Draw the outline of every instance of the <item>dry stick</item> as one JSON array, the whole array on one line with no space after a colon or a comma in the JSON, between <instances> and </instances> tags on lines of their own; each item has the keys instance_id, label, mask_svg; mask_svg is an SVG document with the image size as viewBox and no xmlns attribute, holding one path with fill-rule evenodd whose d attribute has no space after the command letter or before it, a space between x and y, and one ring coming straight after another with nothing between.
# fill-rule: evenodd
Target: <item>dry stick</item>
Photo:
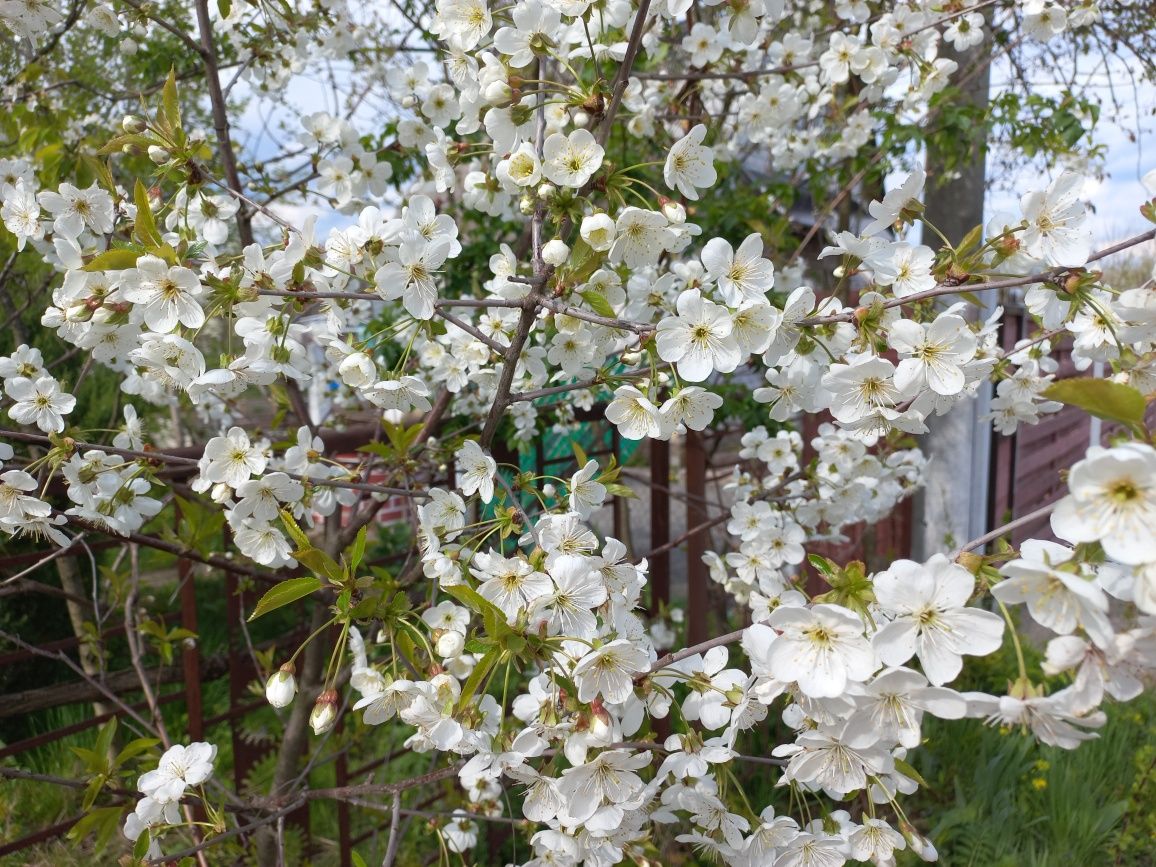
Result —
<instances>
[{"instance_id":1,"label":"dry stick","mask_svg":"<svg viewBox=\"0 0 1156 867\"><path fill-rule=\"evenodd\" d=\"M818 66L818 61L748 70L730 71L706 71L675 73L645 72L634 73L634 77L643 80L670 81L688 81L734 79L745 79L778 74L782 74L813 67Z\"/></svg>"},{"instance_id":2,"label":"dry stick","mask_svg":"<svg viewBox=\"0 0 1156 867\"><path fill-rule=\"evenodd\" d=\"M563 385L547 387L526 392L513 393L510 397L511 403L532 401L539 398L602 385L610 387L610 380L631 378L636 376L649 375L651 371L651 367L640 367L630 370L597 376L589 380Z\"/></svg>"},{"instance_id":3,"label":"dry stick","mask_svg":"<svg viewBox=\"0 0 1156 867\"><path fill-rule=\"evenodd\" d=\"M901 298L890 299L881 305L883 310L944 295L1008 288L1050 281L1064 274L1080 270L1081 267L1057 267L1025 276L969 284L965 283L956 285L938 284L935 288ZM1156 228L1140 234L1097 252L1088 258L1087 263L1091 263L1123 251L1156 238ZM812 317L800 320L796 325L803 327L853 321L855 315L854 311L820 317Z\"/></svg>"},{"instance_id":4,"label":"dry stick","mask_svg":"<svg viewBox=\"0 0 1156 867\"><path fill-rule=\"evenodd\" d=\"M147 861L151 865L167 865L175 862L182 858L197 855L208 847L220 842L261 828L300 808L305 802L303 798L299 799L281 808L246 825L237 827L214 836L192 847L172 853Z\"/></svg>"},{"instance_id":5,"label":"dry stick","mask_svg":"<svg viewBox=\"0 0 1156 867\"><path fill-rule=\"evenodd\" d=\"M659 671L664 668L693 655L709 650L715 647L727 645L740 642L745 632L744 628L708 640L676 652L668 653L654 662L648 670L635 675L636 680L644 678Z\"/></svg>"},{"instance_id":6,"label":"dry stick","mask_svg":"<svg viewBox=\"0 0 1156 867\"><path fill-rule=\"evenodd\" d=\"M401 811L400 804L400 792L395 792L393 796L391 822L386 855L382 863L382 867L392 867L395 859L400 841L399 828Z\"/></svg>"},{"instance_id":7,"label":"dry stick","mask_svg":"<svg viewBox=\"0 0 1156 867\"><path fill-rule=\"evenodd\" d=\"M166 750L172 746L156 696L144 667L135 614L135 610L139 581L139 548L135 545L130 545L130 587L124 603L124 633L129 648L131 665L136 675L153 721L153 726Z\"/></svg>"},{"instance_id":8,"label":"dry stick","mask_svg":"<svg viewBox=\"0 0 1156 867\"><path fill-rule=\"evenodd\" d=\"M552 298L539 297L536 302L552 312L611 328L632 331L640 335L644 335L654 331L657 326L647 323L602 316L581 309Z\"/></svg>"},{"instance_id":9,"label":"dry stick","mask_svg":"<svg viewBox=\"0 0 1156 867\"><path fill-rule=\"evenodd\" d=\"M227 105L221 85L211 20L207 0L195 0L196 14L201 43L201 55L206 74L206 81L209 92L215 133L228 187L237 194L243 194L244 188L240 178L235 154L230 136ZM254 243L250 215L245 207L240 207L237 213L237 223L242 247Z\"/></svg>"},{"instance_id":10,"label":"dry stick","mask_svg":"<svg viewBox=\"0 0 1156 867\"><path fill-rule=\"evenodd\" d=\"M611 131L614 120L621 103L634 64L641 46L641 42L645 31L650 4L650 0L641 0L623 59L615 78L611 93L611 100L600 122L596 138L600 145L605 145Z\"/></svg>"},{"instance_id":11,"label":"dry stick","mask_svg":"<svg viewBox=\"0 0 1156 867\"><path fill-rule=\"evenodd\" d=\"M1016 529L1029 524L1052 513L1059 502L1054 502L1014 520L983 535L965 544L956 552L955 557L985 545Z\"/></svg>"},{"instance_id":12,"label":"dry stick","mask_svg":"<svg viewBox=\"0 0 1156 867\"><path fill-rule=\"evenodd\" d=\"M255 569L227 557L203 554L195 550L176 543L137 533L118 534L107 527L88 522L73 515L65 515L69 522L94 532L99 532L112 538L166 552L183 559L190 559L215 568L255 578L264 581L277 581L278 572Z\"/></svg>"},{"instance_id":13,"label":"dry stick","mask_svg":"<svg viewBox=\"0 0 1156 867\"><path fill-rule=\"evenodd\" d=\"M20 582L26 577L48 563L67 554L75 553L73 549L82 546L81 544L86 532L81 532L66 546L60 548L42 558L15 575L0 580L0 587ZM90 601L86 599L80 599L87 605L91 605ZM70 598L79 598L72 594L65 594Z\"/></svg>"},{"instance_id":14,"label":"dry stick","mask_svg":"<svg viewBox=\"0 0 1156 867\"><path fill-rule=\"evenodd\" d=\"M879 150L867 164L858 172L852 178L824 208L822 213L816 217L814 222L787 261L788 266L794 262L803 252L811 241L822 228L824 222L827 218L853 190L862 180L870 169L883 158L884 152Z\"/></svg>"},{"instance_id":15,"label":"dry stick","mask_svg":"<svg viewBox=\"0 0 1156 867\"><path fill-rule=\"evenodd\" d=\"M351 797L359 797L367 795L390 795L403 792L411 788L427 785L454 777L465 765L464 761L399 782L376 784L365 784L324 789L314 789L303 793L303 797L309 800L344 800Z\"/></svg>"},{"instance_id":16,"label":"dry stick","mask_svg":"<svg viewBox=\"0 0 1156 867\"><path fill-rule=\"evenodd\" d=\"M124 702L103 684L89 675L66 654L61 651L54 652L46 651L27 642L13 634L0 629L0 638L33 655L63 663L71 669L87 683L91 685L124 713L140 725L143 730L153 732L153 727L138 712Z\"/></svg>"},{"instance_id":17,"label":"dry stick","mask_svg":"<svg viewBox=\"0 0 1156 867\"><path fill-rule=\"evenodd\" d=\"M494 351L500 354L504 354L507 347L497 342L483 333L478 328L443 309L436 309L434 313L480 341Z\"/></svg>"},{"instance_id":18,"label":"dry stick","mask_svg":"<svg viewBox=\"0 0 1156 867\"><path fill-rule=\"evenodd\" d=\"M523 301L517 330L504 356L503 369L490 410L486 418L479 440L481 447L488 451L492 444L499 423L510 401L510 394L517 363L537 315L537 304L533 295L528 295Z\"/></svg>"},{"instance_id":19,"label":"dry stick","mask_svg":"<svg viewBox=\"0 0 1156 867\"><path fill-rule=\"evenodd\" d=\"M81 789L87 788L89 783L83 780L70 779L50 775L35 773L18 768L0 767L0 778L48 783L66 788ZM140 797L140 793L116 787L103 787L101 791L115 796L136 799Z\"/></svg>"}]
</instances>

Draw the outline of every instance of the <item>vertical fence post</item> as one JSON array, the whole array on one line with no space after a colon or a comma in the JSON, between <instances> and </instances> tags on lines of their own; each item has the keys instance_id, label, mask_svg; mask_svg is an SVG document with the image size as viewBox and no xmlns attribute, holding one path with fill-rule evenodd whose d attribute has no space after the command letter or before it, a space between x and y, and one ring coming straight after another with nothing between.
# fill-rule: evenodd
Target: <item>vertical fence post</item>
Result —
<instances>
[{"instance_id":1,"label":"vertical fence post","mask_svg":"<svg viewBox=\"0 0 1156 867\"><path fill-rule=\"evenodd\" d=\"M670 446L668 440L650 439L650 550L669 544L670 539ZM657 615L661 606L670 604L670 551L663 551L652 556L649 561L650 579L650 615Z\"/></svg>"},{"instance_id":2,"label":"vertical fence post","mask_svg":"<svg viewBox=\"0 0 1156 867\"><path fill-rule=\"evenodd\" d=\"M688 620L687 641L692 645L706 641L708 637L708 578L706 565L703 561L708 536L707 532L698 532L691 535L687 541ZM699 432L688 430L685 440L686 487L687 501L687 522L688 532L708 519L705 495L706 456L702 437Z\"/></svg>"}]
</instances>

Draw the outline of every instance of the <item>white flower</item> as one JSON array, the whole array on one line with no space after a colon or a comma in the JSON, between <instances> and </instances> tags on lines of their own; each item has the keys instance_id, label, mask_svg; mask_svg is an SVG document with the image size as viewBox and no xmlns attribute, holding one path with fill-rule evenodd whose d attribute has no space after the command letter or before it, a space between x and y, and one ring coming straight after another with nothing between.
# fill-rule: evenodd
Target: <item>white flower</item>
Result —
<instances>
[{"instance_id":1,"label":"white flower","mask_svg":"<svg viewBox=\"0 0 1156 867\"><path fill-rule=\"evenodd\" d=\"M891 286L893 295L897 298L905 298L918 293L934 289L938 283L931 273L935 254L929 247L900 242L880 249L867 257L866 264L873 269L875 283L882 286Z\"/></svg>"},{"instance_id":2,"label":"white flower","mask_svg":"<svg viewBox=\"0 0 1156 867\"><path fill-rule=\"evenodd\" d=\"M457 467L461 491L467 496L477 492L484 503L490 503L494 495L494 477L497 471L496 461L485 453L475 440L466 440L456 454Z\"/></svg>"},{"instance_id":3,"label":"white flower","mask_svg":"<svg viewBox=\"0 0 1156 867\"><path fill-rule=\"evenodd\" d=\"M867 354L861 356L848 358L849 364L832 364L822 380L822 387L831 393L830 410L834 418L841 423L852 423L868 416L880 408L894 406L902 398L893 381L895 369L890 360Z\"/></svg>"},{"instance_id":4,"label":"white flower","mask_svg":"<svg viewBox=\"0 0 1156 867\"><path fill-rule=\"evenodd\" d=\"M1052 527L1058 536L1072 542L1100 541L1107 555L1122 563L1133 565L1156 561L1156 548L1153 541L1156 537L1156 450L1144 443L1127 443L1113 448L1091 447L1086 456L1072 467L1068 479L1070 494L1059 502L1051 518Z\"/></svg>"},{"instance_id":5,"label":"white flower","mask_svg":"<svg viewBox=\"0 0 1156 867\"><path fill-rule=\"evenodd\" d=\"M616 425L622 437L632 440L661 437L663 430L658 409L641 391L630 385L621 385L614 391L615 397L607 406L605 412L607 420Z\"/></svg>"},{"instance_id":6,"label":"white flower","mask_svg":"<svg viewBox=\"0 0 1156 867\"><path fill-rule=\"evenodd\" d=\"M608 703L623 703L633 692L633 677L647 670L650 663L649 655L645 648L628 639L616 639L585 655L574 668L573 678L578 687L578 700L587 703L601 695Z\"/></svg>"},{"instance_id":7,"label":"white flower","mask_svg":"<svg viewBox=\"0 0 1156 867\"><path fill-rule=\"evenodd\" d=\"M1003 565L999 570L1008 578L992 587L993 596L1006 604L1026 603L1031 617L1039 624L1060 634L1068 634L1080 626L1102 646L1107 646L1115 635L1107 616L1109 605L1107 597L1101 588L1078 572L1064 567L1074 553L1065 546L1052 542L1030 539L1022 544L1020 557Z\"/></svg>"},{"instance_id":8,"label":"white flower","mask_svg":"<svg viewBox=\"0 0 1156 867\"><path fill-rule=\"evenodd\" d=\"M97 235L102 235L112 231L114 224L114 207L112 197L94 181L89 188L82 190L68 183L61 183L58 192L46 191L39 193L39 200L45 209L55 216L53 228L56 233L65 237L75 239L87 228Z\"/></svg>"},{"instance_id":9,"label":"white flower","mask_svg":"<svg viewBox=\"0 0 1156 867\"><path fill-rule=\"evenodd\" d=\"M233 426L225 436L214 437L207 442L201 461L201 478L210 483L224 483L235 489L253 475L263 473L268 459L261 449L251 444L247 434L242 428Z\"/></svg>"},{"instance_id":10,"label":"white flower","mask_svg":"<svg viewBox=\"0 0 1156 867\"><path fill-rule=\"evenodd\" d=\"M896 387L903 393L909 395L920 389L927 388L939 395L950 396L960 393L964 387L966 378L961 366L975 357L977 341L964 319L954 314L939 315L929 326L909 320L900 320L894 323L888 333L888 343L904 357L898 364L894 377Z\"/></svg>"},{"instance_id":11,"label":"white flower","mask_svg":"<svg viewBox=\"0 0 1156 867\"><path fill-rule=\"evenodd\" d=\"M16 402L8 410L8 416L19 424L30 425L34 424L44 433L60 433L65 427L63 416L69 414L75 406L75 397L61 391L59 383L51 376L43 375L34 380L26 377L16 377L5 382L5 392Z\"/></svg>"},{"instance_id":12,"label":"white flower","mask_svg":"<svg viewBox=\"0 0 1156 867\"><path fill-rule=\"evenodd\" d=\"M604 252L609 250L614 243L616 230L615 222L607 213L601 213L585 216L582 221L580 229L580 236L584 239L591 249L597 252Z\"/></svg>"},{"instance_id":13,"label":"white flower","mask_svg":"<svg viewBox=\"0 0 1156 867\"><path fill-rule=\"evenodd\" d=\"M888 665L901 665L917 654L929 682L938 686L956 679L962 667L962 655L986 655L998 649L1002 642L1004 623L999 615L965 605L974 590L975 577L965 568L949 560L943 554L935 554L924 565L908 560L896 560L887 571L875 575L873 581L875 596L880 607L895 616L874 635L873 643L882 661Z\"/></svg>"},{"instance_id":14,"label":"white flower","mask_svg":"<svg viewBox=\"0 0 1156 867\"><path fill-rule=\"evenodd\" d=\"M557 784L557 790L566 803L566 811L571 819L579 823L587 820L604 804L621 804L640 792L644 785L640 777L635 772L650 764L650 753L645 752L632 755L624 749L604 750L588 762L565 770Z\"/></svg>"},{"instance_id":15,"label":"white flower","mask_svg":"<svg viewBox=\"0 0 1156 867\"><path fill-rule=\"evenodd\" d=\"M576 129L567 136L560 133L555 133L548 137L543 146L543 157L542 172L545 177L556 184L577 189L586 184L603 163L604 150L587 129Z\"/></svg>"},{"instance_id":16,"label":"white flower","mask_svg":"<svg viewBox=\"0 0 1156 867\"><path fill-rule=\"evenodd\" d=\"M170 333L179 323L191 328L198 328L205 323L205 313L196 299L202 294L203 288L195 272L185 267L170 267L159 257L144 255L137 260L136 267L127 271L121 291L125 299L138 306L147 327L157 333Z\"/></svg>"},{"instance_id":17,"label":"white flower","mask_svg":"<svg viewBox=\"0 0 1156 867\"><path fill-rule=\"evenodd\" d=\"M830 795L840 797L865 788L870 778L892 771L893 761L889 753L879 746L880 734L866 717L853 717L844 724L837 726L825 726L800 733L793 744L783 744L772 749L774 756L790 756L784 775L786 779L823 788Z\"/></svg>"},{"instance_id":18,"label":"white flower","mask_svg":"<svg viewBox=\"0 0 1156 867\"><path fill-rule=\"evenodd\" d=\"M606 487L593 479L598 471L598 465L596 461L590 460L576 473L572 476L569 486L569 504L572 511L577 512L583 520L588 519L593 512L602 505L607 493Z\"/></svg>"},{"instance_id":19,"label":"white flower","mask_svg":"<svg viewBox=\"0 0 1156 867\"><path fill-rule=\"evenodd\" d=\"M538 183L542 176L541 165L533 146L528 142L523 142L510 156L499 163L496 173L500 180L508 181L516 187L528 187Z\"/></svg>"},{"instance_id":20,"label":"white flower","mask_svg":"<svg viewBox=\"0 0 1156 867\"><path fill-rule=\"evenodd\" d=\"M715 370L726 373L736 369L742 358L736 342L731 337L733 325L726 308L703 299L699 289L687 289L680 294L676 304L677 316L665 318L658 324L656 342L659 356L665 361L677 363L678 375L690 382L702 382Z\"/></svg>"},{"instance_id":21,"label":"white flower","mask_svg":"<svg viewBox=\"0 0 1156 867\"><path fill-rule=\"evenodd\" d=\"M538 598L534 603L531 613L531 623L545 621L547 634L588 639L596 634L597 620L592 610L603 604L608 596L604 581L591 560L585 557L563 554L551 559L548 568L555 585L554 591Z\"/></svg>"},{"instance_id":22,"label":"white flower","mask_svg":"<svg viewBox=\"0 0 1156 867\"><path fill-rule=\"evenodd\" d=\"M707 243L701 252L701 260L711 277L715 279L725 302L732 307L737 307L745 301L766 302L766 294L774 285L774 269L770 261L762 257L763 245L761 235L752 232L742 243L736 253L727 241L721 238L714 238Z\"/></svg>"},{"instance_id":23,"label":"white flower","mask_svg":"<svg viewBox=\"0 0 1156 867\"><path fill-rule=\"evenodd\" d=\"M610 249L610 258L613 263L623 263L633 269L656 265L663 252L674 245L676 238L666 217L661 213L631 206L621 210L616 223L616 237Z\"/></svg>"},{"instance_id":24,"label":"white flower","mask_svg":"<svg viewBox=\"0 0 1156 867\"><path fill-rule=\"evenodd\" d=\"M25 185L24 180L19 180L14 186L5 184L0 189L0 196L3 200L3 204L0 208L0 217L6 228L17 237L17 251L23 250L28 239L37 240L43 237L43 226L40 220L41 210L34 191Z\"/></svg>"},{"instance_id":25,"label":"white flower","mask_svg":"<svg viewBox=\"0 0 1156 867\"><path fill-rule=\"evenodd\" d=\"M923 168L916 168L905 180L901 186L886 194L882 201L873 201L868 205L868 210L873 219L860 233L863 237L876 235L892 227L903 212L917 205L925 180L925 174Z\"/></svg>"},{"instance_id":26,"label":"white flower","mask_svg":"<svg viewBox=\"0 0 1156 867\"><path fill-rule=\"evenodd\" d=\"M685 386L672 395L662 406L660 412L669 427L674 428L681 424L692 430L703 431L710 425L715 412L723 403L722 397L699 386Z\"/></svg>"},{"instance_id":27,"label":"white flower","mask_svg":"<svg viewBox=\"0 0 1156 867\"><path fill-rule=\"evenodd\" d=\"M406 311L416 319L427 320L432 319L438 294L434 274L443 265L451 250L451 241L444 237L439 237L427 243L419 237L409 236L398 250L398 261L389 263L378 269L374 276L374 284L377 294L387 301L401 298Z\"/></svg>"},{"instance_id":28,"label":"white flower","mask_svg":"<svg viewBox=\"0 0 1156 867\"><path fill-rule=\"evenodd\" d=\"M164 753L157 768L142 775L138 782L138 790L159 804L164 804L179 801L188 787L201 785L212 775L217 749L215 745L203 742L195 742L188 745L174 745Z\"/></svg>"},{"instance_id":29,"label":"white flower","mask_svg":"<svg viewBox=\"0 0 1156 867\"><path fill-rule=\"evenodd\" d=\"M1022 197L1020 206L1028 226L1021 239L1027 253L1054 266L1079 267L1086 263L1091 251L1092 236L1090 229L1083 227L1087 217L1086 209L1078 199L1086 181L1082 176L1072 172L1064 172L1043 192L1030 192Z\"/></svg>"},{"instance_id":30,"label":"white flower","mask_svg":"<svg viewBox=\"0 0 1156 867\"><path fill-rule=\"evenodd\" d=\"M664 181L669 188L678 190L689 199L695 200L699 199L698 188L707 188L714 185L717 180L717 173L714 167L712 149L701 145L707 131L706 125L697 124L690 132L671 147L664 165Z\"/></svg>"},{"instance_id":31,"label":"white flower","mask_svg":"<svg viewBox=\"0 0 1156 867\"><path fill-rule=\"evenodd\" d=\"M865 685L863 695L856 698L857 713L867 717L873 729L879 733L881 739L895 741L909 749L917 747L921 741L921 723L924 712L929 712L942 719L962 719L966 714L968 706L962 695L951 689L939 686L929 686L927 679L919 673L907 668L899 667L886 669Z\"/></svg>"},{"instance_id":32,"label":"white flower","mask_svg":"<svg viewBox=\"0 0 1156 867\"><path fill-rule=\"evenodd\" d=\"M502 610L511 624L534 603L553 589L549 577L521 558L508 559L483 551L475 554L470 563L470 572L482 582L478 588L479 594Z\"/></svg>"},{"instance_id":33,"label":"white flower","mask_svg":"<svg viewBox=\"0 0 1156 867\"><path fill-rule=\"evenodd\" d=\"M784 683L797 682L802 693L813 698L841 696L849 682L861 682L870 677L877 667L875 653L863 634L863 623L854 613L838 605L821 604L808 608L783 605L771 613L768 624L782 633L771 644L766 660L771 676Z\"/></svg>"}]
</instances>

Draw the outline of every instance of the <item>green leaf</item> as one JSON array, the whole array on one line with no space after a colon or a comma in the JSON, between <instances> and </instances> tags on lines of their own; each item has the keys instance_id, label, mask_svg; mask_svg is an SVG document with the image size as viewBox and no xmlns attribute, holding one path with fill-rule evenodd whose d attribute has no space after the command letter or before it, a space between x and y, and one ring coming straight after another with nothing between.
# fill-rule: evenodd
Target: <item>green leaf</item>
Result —
<instances>
[{"instance_id":1,"label":"green leaf","mask_svg":"<svg viewBox=\"0 0 1156 867\"><path fill-rule=\"evenodd\" d=\"M619 483L610 483L605 485L608 496L624 498L637 498L637 493L627 485Z\"/></svg>"},{"instance_id":2,"label":"green leaf","mask_svg":"<svg viewBox=\"0 0 1156 867\"><path fill-rule=\"evenodd\" d=\"M217 7L220 14L223 19L227 18L231 12L231 0L217 0Z\"/></svg>"},{"instance_id":3,"label":"green leaf","mask_svg":"<svg viewBox=\"0 0 1156 867\"><path fill-rule=\"evenodd\" d=\"M466 708L490 671L497 663L502 653L498 648L494 648L479 661L463 687L458 705L459 709Z\"/></svg>"},{"instance_id":4,"label":"green leaf","mask_svg":"<svg viewBox=\"0 0 1156 867\"><path fill-rule=\"evenodd\" d=\"M251 621L269 612L308 596L323 586L321 579L311 576L304 576L280 582L265 593L247 620Z\"/></svg>"},{"instance_id":5,"label":"green leaf","mask_svg":"<svg viewBox=\"0 0 1156 867\"><path fill-rule=\"evenodd\" d=\"M115 759L114 766L119 767L131 758L146 752L161 742L157 739L151 738L139 738L132 741L124 747Z\"/></svg>"},{"instance_id":6,"label":"green leaf","mask_svg":"<svg viewBox=\"0 0 1156 867\"><path fill-rule=\"evenodd\" d=\"M493 603L483 597L475 590L464 584L443 588L445 592L476 613L484 615L489 613L498 617L500 622L504 624L506 620L504 613Z\"/></svg>"},{"instance_id":7,"label":"green leaf","mask_svg":"<svg viewBox=\"0 0 1156 867\"><path fill-rule=\"evenodd\" d=\"M170 134L170 138L175 139L176 132L181 128L181 118L176 84L175 67L172 67L162 90L162 104L158 116L158 125L162 126Z\"/></svg>"},{"instance_id":8,"label":"green leaf","mask_svg":"<svg viewBox=\"0 0 1156 867\"><path fill-rule=\"evenodd\" d=\"M142 149L146 149L155 142L145 135L137 134L125 134L116 136L110 140L107 144L97 152L101 155L107 155L115 153L120 153L127 144Z\"/></svg>"},{"instance_id":9,"label":"green leaf","mask_svg":"<svg viewBox=\"0 0 1156 867\"><path fill-rule=\"evenodd\" d=\"M101 727L93 750L103 756L107 756L111 750L112 743L117 729L117 718L114 716L106 723Z\"/></svg>"},{"instance_id":10,"label":"green leaf","mask_svg":"<svg viewBox=\"0 0 1156 867\"><path fill-rule=\"evenodd\" d=\"M922 786L926 788L928 784L915 768L908 763L900 759L895 759L894 764L897 771L914 780Z\"/></svg>"},{"instance_id":11,"label":"green leaf","mask_svg":"<svg viewBox=\"0 0 1156 867\"><path fill-rule=\"evenodd\" d=\"M301 529L289 511L282 509L280 515L283 524L298 548L306 549L313 548L312 543L306 534Z\"/></svg>"},{"instance_id":12,"label":"green leaf","mask_svg":"<svg viewBox=\"0 0 1156 867\"><path fill-rule=\"evenodd\" d=\"M363 559L366 546L367 530L367 526L362 526L359 530L350 552L350 569L355 571Z\"/></svg>"},{"instance_id":13,"label":"green leaf","mask_svg":"<svg viewBox=\"0 0 1156 867\"><path fill-rule=\"evenodd\" d=\"M145 247L160 247L164 242L156 226L149 200L147 187L137 178L134 189L134 202L136 206L136 215L133 233L134 238Z\"/></svg>"},{"instance_id":14,"label":"green leaf","mask_svg":"<svg viewBox=\"0 0 1156 867\"><path fill-rule=\"evenodd\" d=\"M354 867L367 867L367 865L363 858L355 851L350 852L352 864L353 862Z\"/></svg>"},{"instance_id":15,"label":"green leaf","mask_svg":"<svg viewBox=\"0 0 1156 867\"><path fill-rule=\"evenodd\" d=\"M584 467L588 462L587 456L579 442L575 439L571 439L571 445L579 468Z\"/></svg>"},{"instance_id":16,"label":"green leaf","mask_svg":"<svg viewBox=\"0 0 1156 867\"><path fill-rule=\"evenodd\" d=\"M313 572L324 576L334 582L342 582L344 575L341 566L321 550L314 547L295 550L292 555Z\"/></svg>"},{"instance_id":17,"label":"green leaf","mask_svg":"<svg viewBox=\"0 0 1156 867\"><path fill-rule=\"evenodd\" d=\"M116 806L95 808L73 825L66 835L70 840L79 841L85 839L89 834L96 833L99 839L111 839L111 835L119 828L124 809Z\"/></svg>"},{"instance_id":18,"label":"green leaf","mask_svg":"<svg viewBox=\"0 0 1156 867\"><path fill-rule=\"evenodd\" d=\"M596 314L609 318L615 318L615 312L613 308L604 296L592 290L581 293L581 296Z\"/></svg>"},{"instance_id":19,"label":"green leaf","mask_svg":"<svg viewBox=\"0 0 1156 867\"><path fill-rule=\"evenodd\" d=\"M137 260L142 253L133 249L118 248L108 250L97 255L90 261L84 265L83 270L93 272L115 270L123 270L135 267Z\"/></svg>"},{"instance_id":20,"label":"green leaf","mask_svg":"<svg viewBox=\"0 0 1156 867\"><path fill-rule=\"evenodd\" d=\"M1099 418L1123 423L1135 430L1144 430L1145 397L1135 388L1109 380L1092 378L1073 378L1056 382L1042 393L1045 398L1078 407Z\"/></svg>"}]
</instances>

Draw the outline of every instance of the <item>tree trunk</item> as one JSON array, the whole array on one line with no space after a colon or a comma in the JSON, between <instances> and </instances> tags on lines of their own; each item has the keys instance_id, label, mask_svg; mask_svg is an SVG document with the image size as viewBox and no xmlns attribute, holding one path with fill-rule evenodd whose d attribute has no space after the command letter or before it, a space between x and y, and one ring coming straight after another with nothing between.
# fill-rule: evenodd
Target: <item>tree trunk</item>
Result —
<instances>
[{"instance_id":1,"label":"tree trunk","mask_svg":"<svg viewBox=\"0 0 1156 867\"><path fill-rule=\"evenodd\" d=\"M929 460L924 488L916 494L912 544L914 557L922 560L937 552L951 553L960 545L986 531L991 434L990 422L981 420L990 408L991 382L983 382L976 397L947 415L927 419L928 432L919 442ZM986 179L986 126L978 122L971 127L969 141L952 143L952 151L962 146L966 155L949 170L949 150L929 143L926 159L927 182L925 198L925 216L954 246L973 228L983 223ZM990 38L963 54L945 45L940 54L960 64L952 83L961 89L960 103L987 109L990 83ZM934 233L925 228L923 242L934 247L941 243ZM987 293L982 299L986 306L979 313L983 317L996 303Z\"/></svg>"}]
</instances>

